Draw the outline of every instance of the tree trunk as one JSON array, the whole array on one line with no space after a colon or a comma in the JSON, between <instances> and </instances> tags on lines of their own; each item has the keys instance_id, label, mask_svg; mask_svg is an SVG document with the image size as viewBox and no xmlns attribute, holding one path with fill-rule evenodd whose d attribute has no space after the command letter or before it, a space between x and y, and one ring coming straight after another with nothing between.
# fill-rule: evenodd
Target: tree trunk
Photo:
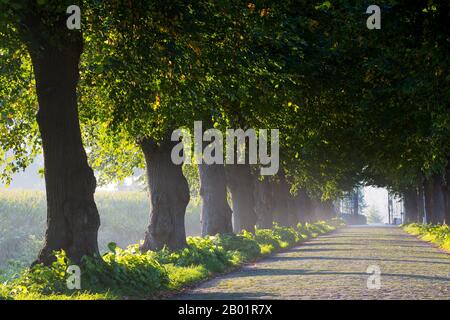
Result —
<instances>
[{"instance_id":1,"label":"tree trunk","mask_svg":"<svg viewBox=\"0 0 450 320\"><path fill-rule=\"evenodd\" d=\"M202 232L202 236L213 235L220 233L233 233L232 222L232 211L228 203L227 199L226 178L224 164L198 164L200 179L200 194L202 198L202 210L201 214Z\"/></svg>"},{"instance_id":2,"label":"tree trunk","mask_svg":"<svg viewBox=\"0 0 450 320\"><path fill-rule=\"evenodd\" d=\"M273 182L267 177L262 181L256 179L255 192L255 210L258 218L257 221L257 226L260 228L267 229L272 228L273 224L274 197L273 190Z\"/></svg>"},{"instance_id":3,"label":"tree trunk","mask_svg":"<svg viewBox=\"0 0 450 320\"><path fill-rule=\"evenodd\" d=\"M436 224L445 222L445 209L446 205L445 194L444 189L445 191L445 185L444 180L442 175L434 175L433 178L433 207L434 211L432 217L434 218L431 222Z\"/></svg>"},{"instance_id":4,"label":"tree trunk","mask_svg":"<svg viewBox=\"0 0 450 320\"><path fill-rule=\"evenodd\" d=\"M307 202L308 200L306 192L304 189L299 189L294 197L294 200L296 208L297 222L304 223L307 221L308 210L307 207Z\"/></svg>"},{"instance_id":5,"label":"tree trunk","mask_svg":"<svg viewBox=\"0 0 450 320\"><path fill-rule=\"evenodd\" d=\"M299 223L299 214L301 202L300 201L300 196L298 193L294 195L293 196L290 192L289 195L288 210L289 216L289 220L288 222L289 226L294 227Z\"/></svg>"},{"instance_id":6,"label":"tree trunk","mask_svg":"<svg viewBox=\"0 0 450 320\"><path fill-rule=\"evenodd\" d=\"M30 53L34 69L39 107L37 118L42 141L44 159L47 207L47 228L45 236L45 243L35 263L51 264L55 259L53 254L54 250L64 250L70 260L74 263L78 263L83 256L99 256L97 234L100 223L99 215L94 200L94 194L96 187L96 180L92 170L88 165L87 158L82 142L78 116L76 87L79 79L79 64L82 51L82 38L80 33L64 34L70 32L61 25L56 25L51 28L45 27L37 13L30 11L30 15L24 18L21 32Z\"/></svg>"},{"instance_id":7,"label":"tree trunk","mask_svg":"<svg viewBox=\"0 0 450 320\"><path fill-rule=\"evenodd\" d=\"M425 181L424 186L424 192L425 212L425 222L428 223L434 221L433 214L434 214L433 201L433 186L434 188L431 177Z\"/></svg>"},{"instance_id":8,"label":"tree trunk","mask_svg":"<svg viewBox=\"0 0 450 320\"><path fill-rule=\"evenodd\" d=\"M448 225L450 225L450 158L449 158L445 173L445 184L444 191L446 208L445 209L446 214L445 217L445 223Z\"/></svg>"},{"instance_id":9,"label":"tree trunk","mask_svg":"<svg viewBox=\"0 0 450 320\"><path fill-rule=\"evenodd\" d=\"M281 226L289 226L290 224L289 212L290 206L290 194L289 187L285 179L284 175L280 174L280 180L275 185L274 195L275 199L274 221Z\"/></svg>"},{"instance_id":10,"label":"tree trunk","mask_svg":"<svg viewBox=\"0 0 450 320\"><path fill-rule=\"evenodd\" d=\"M359 194L358 190L355 190L353 193L353 215L358 216L359 214Z\"/></svg>"},{"instance_id":11,"label":"tree trunk","mask_svg":"<svg viewBox=\"0 0 450 320\"><path fill-rule=\"evenodd\" d=\"M332 218L336 217L336 210L332 201L331 200L327 200L323 202L322 201L323 213L323 218L324 220L328 220Z\"/></svg>"},{"instance_id":12,"label":"tree trunk","mask_svg":"<svg viewBox=\"0 0 450 320\"><path fill-rule=\"evenodd\" d=\"M314 211L313 202L311 198L308 194L306 190L304 190L302 195L303 199L303 206L302 204L303 213L300 220L303 223L308 222L310 223L314 221Z\"/></svg>"},{"instance_id":13,"label":"tree trunk","mask_svg":"<svg viewBox=\"0 0 450 320\"><path fill-rule=\"evenodd\" d=\"M318 220L317 215L317 209L318 201L312 197L309 197L309 210L308 221L309 223L313 223L317 221Z\"/></svg>"},{"instance_id":14,"label":"tree trunk","mask_svg":"<svg viewBox=\"0 0 450 320\"><path fill-rule=\"evenodd\" d=\"M422 223L425 216L425 212L424 193L424 189L422 183L417 189L417 195L416 193L417 199L418 213L418 217L417 221L420 223Z\"/></svg>"},{"instance_id":15,"label":"tree trunk","mask_svg":"<svg viewBox=\"0 0 450 320\"><path fill-rule=\"evenodd\" d=\"M238 233L243 230L253 232L257 219L255 209L253 189L254 189L254 179L251 173L250 166L247 164L234 164L232 165L227 165L226 170L227 184L232 195L233 217L233 228L236 233Z\"/></svg>"},{"instance_id":16,"label":"tree trunk","mask_svg":"<svg viewBox=\"0 0 450 320\"><path fill-rule=\"evenodd\" d=\"M403 193L404 207L405 210L404 215L404 223L409 223L416 222L418 219L418 210L417 197L417 193L416 188L412 188L407 190Z\"/></svg>"},{"instance_id":17,"label":"tree trunk","mask_svg":"<svg viewBox=\"0 0 450 320\"><path fill-rule=\"evenodd\" d=\"M317 220L326 220L329 214L329 210L326 204L326 203L321 200L319 200L316 202L315 211L315 215Z\"/></svg>"},{"instance_id":18,"label":"tree trunk","mask_svg":"<svg viewBox=\"0 0 450 320\"><path fill-rule=\"evenodd\" d=\"M164 141L160 145L149 139L144 139L141 144L142 149L146 163L147 174L150 193L151 208L150 221L141 250L145 252L149 250L159 250L166 246L172 250L176 250L186 246L186 237L184 220L186 208L190 199L188 183L182 172L182 165L175 165L171 159L171 153L172 147L177 143L169 141Z\"/></svg>"},{"instance_id":19,"label":"tree trunk","mask_svg":"<svg viewBox=\"0 0 450 320\"><path fill-rule=\"evenodd\" d=\"M445 207L444 184L443 177L440 175L434 175L428 179L425 184L425 205L426 209L427 221L429 223L436 224L445 222Z\"/></svg>"}]
</instances>

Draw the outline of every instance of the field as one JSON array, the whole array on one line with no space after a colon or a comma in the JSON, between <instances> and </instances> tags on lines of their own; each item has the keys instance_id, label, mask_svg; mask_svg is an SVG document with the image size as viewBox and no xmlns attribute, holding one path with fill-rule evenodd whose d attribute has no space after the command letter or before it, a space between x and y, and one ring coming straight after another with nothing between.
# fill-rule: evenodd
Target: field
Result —
<instances>
[{"instance_id":1,"label":"field","mask_svg":"<svg viewBox=\"0 0 450 320\"><path fill-rule=\"evenodd\" d=\"M6 190L0 192L0 281L10 277L15 273L31 263L36 257L39 250L43 244L46 220L46 208L45 193L41 191L29 190ZM132 191L134 192L97 192L95 196L97 205L101 218L101 225L99 231L99 245L102 253L108 251L107 244L114 241L119 247L125 247L130 244L138 243L143 237L146 229L150 209L146 192ZM188 235L200 235L200 224L199 220L200 208L197 204L190 203L186 216L186 227Z\"/></svg>"}]
</instances>

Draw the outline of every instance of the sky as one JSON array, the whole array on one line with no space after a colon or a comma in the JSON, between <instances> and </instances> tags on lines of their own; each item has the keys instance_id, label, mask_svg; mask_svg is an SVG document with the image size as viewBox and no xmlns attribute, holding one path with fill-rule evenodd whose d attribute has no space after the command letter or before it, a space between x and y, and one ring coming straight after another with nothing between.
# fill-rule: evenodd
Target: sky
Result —
<instances>
[{"instance_id":1,"label":"sky","mask_svg":"<svg viewBox=\"0 0 450 320\"><path fill-rule=\"evenodd\" d=\"M368 186L370 187L364 187L364 199L367 206L364 210L363 213L367 214L368 210L372 207L376 208L381 216L386 220L387 219L388 209L387 205L388 203L388 193L386 189L382 188L377 188Z\"/></svg>"}]
</instances>

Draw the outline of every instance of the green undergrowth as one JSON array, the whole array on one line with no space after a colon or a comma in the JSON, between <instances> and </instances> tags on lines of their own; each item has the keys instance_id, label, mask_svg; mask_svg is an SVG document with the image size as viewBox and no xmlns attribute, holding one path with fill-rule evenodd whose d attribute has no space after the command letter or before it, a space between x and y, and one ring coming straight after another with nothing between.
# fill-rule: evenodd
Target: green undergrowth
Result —
<instances>
[{"instance_id":1,"label":"green undergrowth","mask_svg":"<svg viewBox=\"0 0 450 320\"><path fill-rule=\"evenodd\" d=\"M187 247L176 251L164 250L141 253L138 245L133 245L124 250L113 243L109 244L109 252L103 255L102 259L84 258L80 267L81 273L81 290L68 290L66 281L71 275L67 270L71 264L63 251L56 254L57 260L50 266L37 265L23 271L11 280L0 284L0 299L101 299L152 298L177 292L186 287L211 277L216 274L227 272L245 263L253 261L261 257L298 244L305 240L334 230L345 225L341 219L333 219L327 222L321 221L314 223L299 224L295 227L281 227L276 225L271 229L256 229L254 233L244 231L239 235L229 234L203 237L187 237Z\"/></svg>"},{"instance_id":2,"label":"green undergrowth","mask_svg":"<svg viewBox=\"0 0 450 320\"><path fill-rule=\"evenodd\" d=\"M445 250L450 252L450 227L445 224L440 225L424 224L413 223L403 226L404 230L409 233L419 237L424 240L430 242L437 244L441 248Z\"/></svg>"}]
</instances>

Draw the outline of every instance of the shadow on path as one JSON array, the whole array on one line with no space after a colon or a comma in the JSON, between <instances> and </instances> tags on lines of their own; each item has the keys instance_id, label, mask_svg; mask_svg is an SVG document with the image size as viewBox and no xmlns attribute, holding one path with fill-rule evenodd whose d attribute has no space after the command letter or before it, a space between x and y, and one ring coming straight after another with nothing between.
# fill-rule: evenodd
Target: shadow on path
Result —
<instances>
[{"instance_id":1,"label":"shadow on path","mask_svg":"<svg viewBox=\"0 0 450 320\"><path fill-rule=\"evenodd\" d=\"M345 228L331 234L310 240L292 249L262 259L235 272L217 277L202 284L198 287L174 298L181 299L335 299L450 299L450 255L432 245L405 233L402 229L396 227L370 226ZM370 290L367 285L370 275L365 272L370 265L380 266L381 272L381 288L377 290Z\"/></svg>"},{"instance_id":2,"label":"shadow on path","mask_svg":"<svg viewBox=\"0 0 450 320\"><path fill-rule=\"evenodd\" d=\"M446 262L437 261L423 260L403 260L399 259L377 258L368 258L364 257L362 258L354 257L350 258L346 257L331 257L309 256L305 256L307 257L301 256L302 257L294 256L276 256L270 257L265 259L265 261L275 261L288 260L292 261L311 260L329 260L352 261L378 261L383 262L390 261L388 262L413 263L438 264L442 264L450 267L450 261ZM318 251L324 251L322 250L315 250Z\"/></svg>"}]
</instances>

